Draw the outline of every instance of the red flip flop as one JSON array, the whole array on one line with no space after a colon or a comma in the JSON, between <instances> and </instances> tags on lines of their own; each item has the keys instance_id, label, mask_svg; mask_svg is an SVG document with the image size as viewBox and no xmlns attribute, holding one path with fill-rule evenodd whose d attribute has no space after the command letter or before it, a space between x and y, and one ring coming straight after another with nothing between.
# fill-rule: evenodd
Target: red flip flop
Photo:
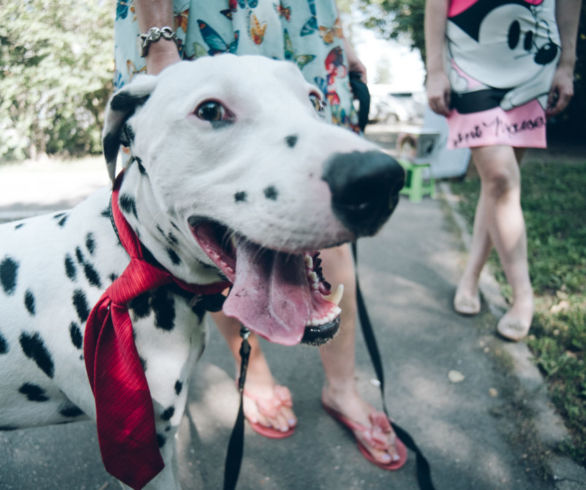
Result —
<instances>
[{"instance_id":1,"label":"red flip flop","mask_svg":"<svg viewBox=\"0 0 586 490\"><path fill-rule=\"evenodd\" d=\"M287 387L279 385L275 385L274 390L274 396L268 399L255 396L244 390L244 395L252 400L256 405L259 412L266 417L274 417L277 411L281 406L292 407L292 398L290 392ZM245 417L253 430L263 436L272 439L281 439L289 437L295 432L295 426L284 432L274 428L265 426L257 422L252 421L247 417Z\"/></svg>"},{"instance_id":2,"label":"red flip flop","mask_svg":"<svg viewBox=\"0 0 586 490\"><path fill-rule=\"evenodd\" d=\"M392 461L386 464L376 460L371 454L368 449L355 435L354 431L360 432L372 443L372 447L376 449L383 450L388 448L386 440L382 440L378 434L373 434L372 427L378 426L384 434L388 434L391 430L390 424L386 416L381 412L373 412L369 416L371 427L367 427L359 423L348 418L338 411L325 405L322 400L322 405L326 412L337 421L347 428L355 438L358 448L362 454L368 461L385 470L392 471L400 469L407 462L407 450L405 446L399 438L395 436L395 447L399 457L399 461Z\"/></svg>"}]
</instances>

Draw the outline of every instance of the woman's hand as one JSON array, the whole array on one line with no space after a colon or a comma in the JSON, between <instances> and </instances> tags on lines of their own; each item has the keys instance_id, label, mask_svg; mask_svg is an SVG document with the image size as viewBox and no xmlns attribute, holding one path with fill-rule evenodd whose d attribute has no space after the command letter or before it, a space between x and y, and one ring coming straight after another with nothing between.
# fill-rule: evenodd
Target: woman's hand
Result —
<instances>
[{"instance_id":1,"label":"woman's hand","mask_svg":"<svg viewBox=\"0 0 586 490\"><path fill-rule=\"evenodd\" d=\"M451 87L447 76L444 71L428 72L426 88L427 92L428 102L431 109L436 113L447 117L450 112L450 101Z\"/></svg>"},{"instance_id":2,"label":"woman's hand","mask_svg":"<svg viewBox=\"0 0 586 490\"><path fill-rule=\"evenodd\" d=\"M555 116L562 112L568 105L574 93L573 74L573 68L568 67L560 64L555 72L548 98L547 104L546 115L549 117Z\"/></svg>"},{"instance_id":3,"label":"woman's hand","mask_svg":"<svg viewBox=\"0 0 586 490\"><path fill-rule=\"evenodd\" d=\"M363 83L367 84L367 71L365 66L360 60L356 54L353 48L348 41L344 37L344 48L348 62L348 66L349 72L355 72L360 74L360 78Z\"/></svg>"}]
</instances>

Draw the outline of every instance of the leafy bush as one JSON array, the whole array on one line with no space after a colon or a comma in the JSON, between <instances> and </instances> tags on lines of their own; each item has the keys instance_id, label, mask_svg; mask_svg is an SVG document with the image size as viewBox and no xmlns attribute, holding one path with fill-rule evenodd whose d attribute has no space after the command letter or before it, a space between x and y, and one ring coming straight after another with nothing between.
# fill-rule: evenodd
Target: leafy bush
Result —
<instances>
[{"instance_id":1,"label":"leafy bush","mask_svg":"<svg viewBox=\"0 0 586 490\"><path fill-rule=\"evenodd\" d=\"M67 153L72 154L95 153L100 151L100 133L102 112L112 87L113 59L113 34L114 0L92 0L85 2L66 0L27 0L20 2L4 2L0 9L0 158L20 159L46 153Z\"/></svg>"}]
</instances>

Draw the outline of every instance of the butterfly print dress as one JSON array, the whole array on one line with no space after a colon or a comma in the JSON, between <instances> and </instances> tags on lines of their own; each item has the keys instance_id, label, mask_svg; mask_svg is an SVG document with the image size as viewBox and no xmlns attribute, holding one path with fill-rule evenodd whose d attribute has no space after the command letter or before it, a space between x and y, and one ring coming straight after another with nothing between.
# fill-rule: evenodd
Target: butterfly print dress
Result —
<instances>
[{"instance_id":1,"label":"butterfly print dress","mask_svg":"<svg viewBox=\"0 0 586 490\"><path fill-rule=\"evenodd\" d=\"M326 110L333 123L356 129L357 117L352 102L347 61L343 48L341 26L334 0L174 0L173 5L175 18L173 27L177 34L181 58L189 60L204 56L225 53L242 54L256 54L296 63L307 80L321 89L327 102ZM139 32L134 0L118 0L116 8L115 35L115 58L116 62L115 87L119 88L130 81L134 75L146 71L144 59L139 56L136 42Z\"/></svg>"}]
</instances>

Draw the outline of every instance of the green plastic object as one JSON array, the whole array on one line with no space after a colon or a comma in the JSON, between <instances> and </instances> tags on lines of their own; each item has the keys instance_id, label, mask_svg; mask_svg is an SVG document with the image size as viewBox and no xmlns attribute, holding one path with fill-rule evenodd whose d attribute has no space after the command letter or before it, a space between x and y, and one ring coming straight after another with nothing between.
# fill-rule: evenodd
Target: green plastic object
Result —
<instances>
[{"instance_id":1,"label":"green plastic object","mask_svg":"<svg viewBox=\"0 0 586 490\"><path fill-rule=\"evenodd\" d=\"M424 196L428 195L432 198L435 198L435 180L431 175L431 167L429 163L416 164L404 159L397 160L405 171L406 175L405 184L399 194L407 195L410 201L415 202L420 202Z\"/></svg>"}]
</instances>

